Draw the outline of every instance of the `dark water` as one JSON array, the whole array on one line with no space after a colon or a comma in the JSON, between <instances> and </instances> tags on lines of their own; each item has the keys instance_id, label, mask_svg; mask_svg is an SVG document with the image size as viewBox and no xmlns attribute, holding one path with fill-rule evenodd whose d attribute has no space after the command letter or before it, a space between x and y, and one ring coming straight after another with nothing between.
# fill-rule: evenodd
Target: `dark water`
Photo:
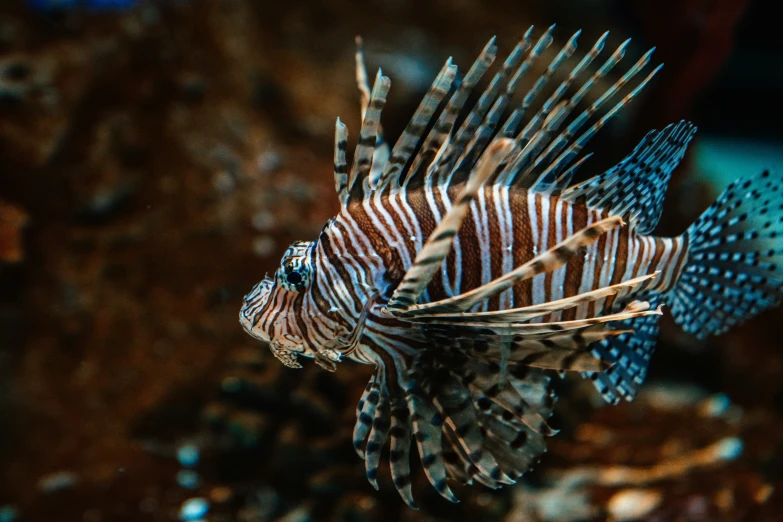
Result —
<instances>
[{"instance_id":1,"label":"dark water","mask_svg":"<svg viewBox=\"0 0 783 522\"><path fill-rule=\"evenodd\" d=\"M781 168L782 45L772 7L753 1L513 2L257 2L250 0L99 2L6 2L0 4L0 520L97 521L171 520L209 508L204 518L212 521L321 520L603 520L629 513L641 520L778 520L783 506L781 491L783 460L783 358L779 346L781 310L771 311L719 338L697 342L666 320L645 389L633 404L599 408L590 388L577 380L563 381L554 424L562 429L533 473L513 489L454 488L463 503L454 506L437 497L418 470L413 489L422 510L407 510L382 471L380 493L370 487L350 443L355 406L370 370L347 362L333 375L310 365L299 371L285 369L238 327L237 315L242 295L270 271L292 239L312 239L337 208L332 179L333 124L339 114L356 136L359 118L353 66L353 35L364 36L370 69L381 65L393 83L383 122L388 136L398 135L446 56L466 67L491 35L498 34L502 53L531 23L542 29L556 21L558 43L581 27L583 47L610 28L609 48L633 36L628 61L655 45L666 68L643 95L593 141L592 173L614 163L649 130L688 117L702 128L669 192L660 231L679 234L729 180L764 166Z\"/></svg>"}]
</instances>

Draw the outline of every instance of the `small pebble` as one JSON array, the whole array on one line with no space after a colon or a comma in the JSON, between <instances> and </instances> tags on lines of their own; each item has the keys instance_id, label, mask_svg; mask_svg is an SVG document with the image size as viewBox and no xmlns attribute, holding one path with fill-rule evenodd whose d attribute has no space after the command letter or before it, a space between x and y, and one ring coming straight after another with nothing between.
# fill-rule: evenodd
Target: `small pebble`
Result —
<instances>
[{"instance_id":1,"label":"small pebble","mask_svg":"<svg viewBox=\"0 0 783 522\"><path fill-rule=\"evenodd\" d=\"M60 471L42 477L38 482L38 489L45 493L51 493L60 490L74 487L78 481L77 475L67 471Z\"/></svg>"},{"instance_id":2,"label":"small pebble","mask_svg":"<svg viewBox=\"0 0 783 522\"><path fill-rule=\"evenodd\" d=\"M233 394L241 391L242 387L242 381L236 377L230 376L223 379L221 383L221 388L224 392Z\"/></svg>"},{"instance_id":3,"label":"small pebble","mask_svg":"<svg viewBox=\"0 0 783 522\"><path fill-rule=\"evenodd\" d=\"M200 479L198 473L192 470L181 470L177 473L176 480L179 486L188 489L195 489L199 487L200 483Z\"/></svg>"},{"instance_id":4,"label":"small pebble","mask_svg":"<svg viewBox=\"0 0 783 522\"><path fill-rule=\"evenodd\" d=\"M269 236L259 236L254 238L252 242L252 249L254 253L260 257L268 257L272 255L275 251L277 247L276 242L273 237Z\"/></svg>"},{"instance_id":5,"label":"small pebble","mask_svg":"<svg viewBox=\"0 0 783 522\"><path fill-rule=\"evenodd\" d=\"M725 438L716 445L716 449L719 458L726 460L733 460L739 457L743 451L743 442L738 438Z\"/></svg>"},{"instance_id":6,"label":"small pebble","mask_svg":"<svg viewBox=\"0 0 783 522\"><path fill-rule=\"evenodd\" d=\"M139 505L139 509L142 513L149 514L155 513L159 509L159 504L157 499L153 497L148 497L140 501Z\"/></svg>"},{"instance_id":7,"label":"small pebble","mask_svg":"<svg viewBox=\"0 0 783 522\"><path fill-rule=\"evenodd\" d=\"M234 178L228 171L223 171L216 174L213 178L213 185L216 190L221 193L225 194L229 193L233 191L235 187L235 182Z\"/></svg>"},{"instance_id":8,"label":"small pebble","mask_svg":"<svg viewBox=\"0 0 783 522\"><path fill-rule=\"evenodd\" d=\"M185 467L192 467L198 464L200 456L198 447L192 444L183 444L177 448L177 457L180 464Z\"/></svg>"},{"instance_id":9,"label":"small pebble","mask_svg":"<svg viewBox=\"0 0 783 522\"><path fill-rule=\"evenodd\" d=\"M756 492L754 495L754 499L757 503L762 504L766 503L775 491L775 487L770 484L763 484Z\"/></svg>"},{"instance_id":10,"label":"small pebble","mask_svg":"<svg viewBox=\"0 0 783 522\"><path fill-rule=\"evenodd\" d=\"M705 416L716 417L724 415L728 410L731 405L731 401L727 395L722 393L718 393L711 396L702 402L700 406L700 413Z\"/></svg>"},{"instance_id":11,"label":"small pebble","mask_svg":"<svg viewBox=\"0 0 783 522\"><path fill-rule=\"evenodd\" d=\"M194 497L183 502L179 512L179 519L183 521L195 521L205 516L209 510L209 504L206 499L199 497Z\"/></svg>"},{"instance_id":12,"label":"small pebble","mask_svg":"<svg viewBox=\"0 0 783 522\"><path fill-rule=\"evenodd\" d=\"M657 507L661 504L662 498L660 492L652 490L628 489L619 492L612 496L607 504L607 510L611 517L618 522L639 520L647 516Z\"/></svg>"},{"instance_id":13,"label":"small pebble","mask_svg":"<svg viewBox=\"0 0 783 522\"><path fill-rule=\"evenodd\" d=\"M266 211L262 211L255 214L252 220L252 224L254 228L260 232L267 232L271 230L275 227L276 221L274 214L270 212Z\"/></svg>"},{"instance_id":14,"label":"small pebble","mask_svg":"<svg viewBox=\"0 0 783 522\"><path fill-rule=\"evenodd\" d=\"M272 151L265 151L258 156L257 165L259 172L265 174L274 172L278 170L282 167L282 159L280 155Z\"/></svg>"},{"instance_id":15,"label":"small pebble","mask_svg":"<svg viewBox=\"0 0 783 522\"><path fill-rule=\"evenodd\" d=\"M209 496L213 502L221 504L227 502L232 498L233 494L232 490L227 487L215 487L210 491Z\"/></svg>"}]
</instances>

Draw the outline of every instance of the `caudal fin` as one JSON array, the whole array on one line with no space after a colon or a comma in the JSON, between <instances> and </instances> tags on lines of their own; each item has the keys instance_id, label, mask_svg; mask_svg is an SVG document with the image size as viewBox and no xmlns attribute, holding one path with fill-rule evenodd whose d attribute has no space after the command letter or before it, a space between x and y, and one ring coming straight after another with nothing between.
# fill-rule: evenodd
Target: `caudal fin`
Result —
<instances>
[{"instance_id":1,"label":"caudal fin","mask_svg":"<svg viewBox=\"0 0 783 522\"><path fill-rule=\"evenodd\" d=\"M687 230L688 250L685 266L676 286L665 296L676 322L682 325L685 331L702 338L710 334L721 334L733 326L777 304L783 292L783 176L766 171L758 175L735 180L720 196Z\"/></svg>"}]
</instances>

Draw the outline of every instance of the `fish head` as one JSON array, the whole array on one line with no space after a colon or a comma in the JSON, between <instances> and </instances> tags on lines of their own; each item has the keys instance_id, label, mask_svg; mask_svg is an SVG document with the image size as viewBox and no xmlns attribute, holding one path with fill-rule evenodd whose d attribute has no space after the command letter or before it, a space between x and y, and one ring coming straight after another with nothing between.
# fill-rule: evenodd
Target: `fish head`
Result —
<instances>
[{"instance_id":1,"label":"fish head","mask_svg":"<svg viewBox=\"0 0 783 522\"><path fill-rule=\"evenodd\" d=\"M324 320L309 297L314 277L314 265L313 260L315 242L305 241L297 241L290 246L284 255L278 268L273 277L266 277L256 285L244 298L239 317L240 324L249 335L268 344L272 354L288 367L302 368L298 360L300 356L315 359L316 363L333 372L340 359L340 354L332 344L315 341L313 329L308 326L315 320Z\"/></svg>"}]
</instances>

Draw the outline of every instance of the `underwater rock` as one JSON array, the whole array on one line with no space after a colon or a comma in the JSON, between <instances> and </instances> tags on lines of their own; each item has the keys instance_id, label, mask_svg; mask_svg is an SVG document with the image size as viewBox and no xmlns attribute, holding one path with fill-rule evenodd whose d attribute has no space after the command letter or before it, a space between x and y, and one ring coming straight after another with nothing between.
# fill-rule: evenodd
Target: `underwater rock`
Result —
<instances>
[{"instance_id":1,"label":"underwater rock","mask_svg":"<svg viewBox=\"0 0 783 522\"><path fill-rule=\"evenodd\" d=\"M68 471L58 471L40 478L38 482L38 489L45 493L52 493L57 491L75 487L79 480L79 479L75 473Z\"/></svg>"},{"instance_id":2,"label":"underwater rock","mask_svg":"<svg viewBox=\"0 0 783 522\"><path fill-rule=\"evenodd\" d=\"M0 57L0 135L2 146L1 152L23 165L42 166L49 160L72 125L74 112L85 94L92 77L92 66L88 58L90 53L79 46L61 44L47 48L35 54L22 52Z\"/></svg>"},{"instance_id":3,"label":"underwater rock","mask_svg":"<svg viewBox=\"0 0 783 522\"><path fill-rule=\"evenodd\" d=\"M209 503L207 499L199 497L191 498L182 503L179 513L179 519L182 521L194 521L202 519L209 511Z\"/></svg>"},{"instance_id":4,"label":"underwater rock","mask_svg":"<svg viewBox=\"0 0 783 522\"><path fill-rule=\"evenodd\" d=\"M24 258L24 253L22 231L29 221L29 216L20 206L5 202L0 200L0 261L8 263L16 263L21 262Z\"/></svg>"},{"instance_id":5,"label":"underwater rock","mask_svg":"<svg viewBox=\"0 0 783 522\"><path fill-rule=\"evenodd\" d=\"M660 492L654 490L632 489L627 489L619 492L612 496L607 505L607 510L612 519L618 522L628 522L641 519L647 516L657 507L662 503L662 497Z\"/></svg>"}]
</instances>

